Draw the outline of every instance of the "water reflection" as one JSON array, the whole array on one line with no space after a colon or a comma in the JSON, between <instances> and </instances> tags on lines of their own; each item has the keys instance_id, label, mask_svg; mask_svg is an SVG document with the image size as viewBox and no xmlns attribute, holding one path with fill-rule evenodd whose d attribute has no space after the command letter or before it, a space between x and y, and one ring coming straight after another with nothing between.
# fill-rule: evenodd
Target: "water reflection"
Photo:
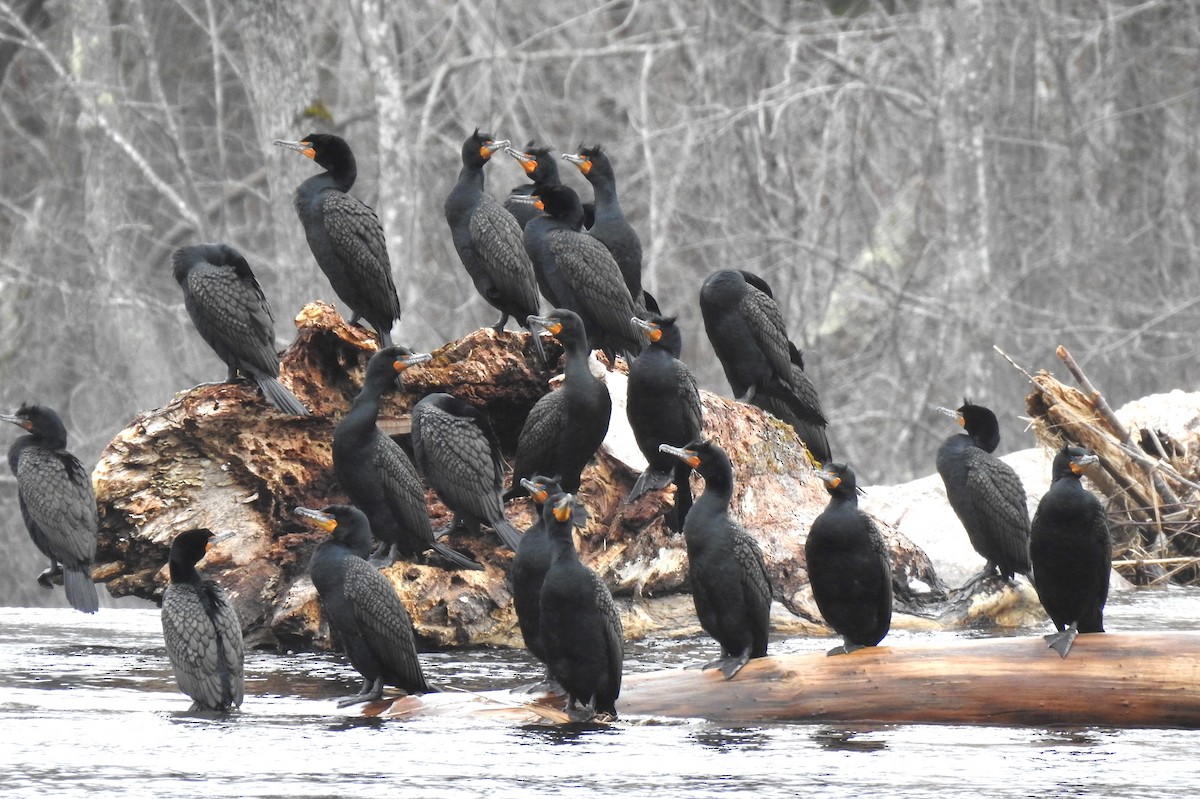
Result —
<instances>
[{"instance_id":1,"label":"water reflection","mask_svg":"<svg viewBox=\"0 0 1200 799\"><path fill-rule=\"evenodd\" d=\"M720 728L715 727L707 727L692 734L691 738L697 743L704 747L714 749L721 752L727 752L738 749L752 751L765 749L770 741L769 736L765 734L761 728L751 727Z\"/></svg>"},{"instance_id":2,"label":"water reflection","mask_svg":"<svg viewBox=\"0 0 1200 799\"><path fill-rule=\"evenodd\" d=\"M862 737L878 733L876 729L841 726L842 727L824 727L819 729L814 733L813 738L821 748L830 751L855 752L877 752L887 749L886 741Z\"/></svg>"},{"instance_id":3,"label":"water reflection","mask_svg":"<svg viewBox=\"0 0 1200 799\"><path fill-rule=\"evenodd\" d=\"M523 724L513 729L517 738L536 743L548 743L554 745L576 745L589 742L597 736L618 734L620 730L615 724L592 722L569 722L560 724L541 723Z\"/></svg>"}]
</instances>

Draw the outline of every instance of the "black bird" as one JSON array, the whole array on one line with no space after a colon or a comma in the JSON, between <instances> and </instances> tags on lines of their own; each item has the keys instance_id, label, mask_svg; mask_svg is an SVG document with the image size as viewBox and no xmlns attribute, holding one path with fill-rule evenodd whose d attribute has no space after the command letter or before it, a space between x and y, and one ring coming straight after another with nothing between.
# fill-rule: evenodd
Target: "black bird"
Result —
<instances>
[{"instance_id":1,"label":"black bird","mask_svg":"<svg viewBox=\"0 0 1200 799\"><path fill-rule=\"evenodd\" d=\"M531 182L513 187L504 203L504 208L510 212L523 230L529 220L541 213L525 199L542 187L561 184L557 160L552 155L549 148L536 146L531 140L523 151L510 147L505 148L507 153L519 163Z\"/></svg>"},{"instance_id":2,"label":"black bird","mask_svg":"<svg viewBox=\"0 0 1200 799\"><path fill-rule=\"evenodd\" d=\"M1052 484L1041 500L1032 522L1029 542L1034 585L1043 606L1059 631L1044 638L1065 659L1077 634L1103 632L1103 609L1107 598L1111 568L1111 542L1106 514L1099 500L1082 486L1080 478L1088 466L1098 461L1097 456L1078 446L1066 445L1055 456L1052 468Z\"/></svg>"},{"instance_id":3,"label":"black bird","mask_svg":"<svg viewBox=\"0 0 1200 799\"><path fill-rule=\"evenodd\" d=\"M504 518L501 495L504 464L494 431L483 415L468 402L445 393L433 393L424 397L414 406L411 416L411 434L416 464L442 501L455 514L451 527L438 536L463 525L472 536L479 536L481 523L489 525L513 552L518 548L520 533Z\"/></svg>"},{"instance_id":4,"label":"black bird","mask_svg":"<svg viewBox=\"0 0 1200 799\"><path fill-rule=\"evenodd\" d=\"M657 302L642 286L642 249L639 237L624 215L618 199L615 174L610 159L600 146L581 147L577 153L566 153L561 157L575 164L592 186L594 194L594 219L588 230L589 234L601 241L610 252L619 267L624 281L632 297L641 299L646 309L654 313L660 312Z\"/></svg>"},{"instance_id":5,"label":"black bird","mask_svg":"<svg viewBox=\"0 0 1200 799\"><path fill-rule=\"evenodd\" d=\"M538 512L533 524L522 536L511 565L510 574L514 609L527 650L542 663L547 663L547 658L541 636L541 592L545 575L550 566L551 554L549 535L543 519L543 506L549 497L563 494L561 487L555 478L536 475L521 481L525 490L534 502Z\"/></svg>"},{"instance_id":6,"label":"black bird","mask_svg":"<svg viewBox=\"0 0 1200 799\"><path fill-rule=\"evenodd\" d=\"M167 653L180 690L194 700L189 712L202 710L224 712L241 705L243 698L243 640L240 622L226 591L213 580L202 578L195 566L205 555L213 533L206 529L193 529L177 535L171 544L169 558L170 582L162 596L161 621Z\"/></svg>"},{"instance_id":7,"label":"black bird","mask_svg":"<svg viewBox=\"0 0 1200 799\"><path fill-rule=\"evenodd\" d=\"M578 195L568 185L542 187L529 199L546 213L528 222L524 232L524 244L531 258L542 294L556 307L569 309L580 315L588 334L590 347L604 349L610 358L617 352L637 355L644 347L644 340L639 330L630 320L634 317L644 317L646 312L640 301L635 303L611 254L598 240L582 231L583 210Z\"/></svg>"},{"instance_id":8,"label":"black bird","mask_svg":"<svg viewBox=\"0 0 1200 799\"><path fill-rule=\"evenodd\" d=\"M749 273L737 270L718 270L705 279L700 291L700 304L706 332L736 398L764 409L791 425L819 464L832 458L826 433L827 422L815 387L804 371L802 354L788 338L781 313L764 281Z\"/></svg>"},{"instance_id":9,"label":"black bird","mask_svg":"<svg viewBox=\"0 0 1200 799\"><path fill-rule=\"evenodd\" d=\"M363 384L350 409L334 430L332 449L334 471L345 494L368 518L372 532L381 543L375 555L390 565L398 555L415 556L431 549L460 568L483 569L481 565L451 548L435 540L419 475L406 452L376 426L383 393L397 386L400 376L408 367L429 360L429 355L414 355L405 347L393 346L377 351L368 361Z\"/></svg>"},{"instance_id":10,"label":"black bird","mask_svg":"<svg viewBox=\"0 0 1200 799\"><path fill-rule=\"evenodd\" d=\"M376 330L383 348L391 345L391 328L401 317L401 309L393 279L382 226L373 210L349 193L356 180L357 168L353 152L345 140L333 134L311 134L298 141L275 140L274 144L297 151L310 158L326 170L303 181L295 194L294 205L304 228L310 249L336 294L352 310L351 325L363 318Z\"/></svg>"},{"instance_id":11,"label":"black bird","mask_svg":"<svg viewBox=\"0 0 1200 799\"><path fill-rule=\"evenodd\" d=\"M203 244L178 248L173 255L173 274L183 291L187 310L197 331L228 368L228 382L236 382L239 372L248 375L256 382L269 402L282 413L306 416L308 411L287 388L278 381L279 359L274 346L275 337L274 318L269 304L247 261L237 250L226 244Z\"/></svg>"},{"instance_id":12,"label":"black bird","mask_svg":"<svg viewBox=\"0 0 1200 799\"><path fill-rule=\"evenodd\" d=\"M357 695L338 700L338 708L382 699L384 685L391 685L411 694L430 692L418 659L411 619L390 581L366 561L372 545L371 531L366 516L355 507L344 505L332 505L320 510L298 507L294 513L307 524L332 534L315 548L309 564L309 574L318 593L323 616L353 666L363 678L362 690Z\"/></svg>"},{"instance_id":13,"label":"black bird","mask_svg":"<svg viewBox=\"0 0 1200 799\"><path fill-rule=\"evenodd\" d=\"M721 658L706 664L704 668L719 667L728 681L751 659L767 656L772 590L759 544L728 514L733 492L733 471L727 453L711 441L697 440L680 449L664 443L661 449L699 472L705 481L705 491L696 502L683 526L688 558L688 572L694 604L701 627L721 645Z\"/></svg>"},{"instance_id":14,"label":"black bird","mask_svg":"<svg viewBox=\"0 0 1200 799\"><path fill-rule=\"evenodd\" d=\"M476 130L462 146L462 167L457 181L444 203L444 214L451 231L455 248L478 293L502 314L493 327L499 333L511 315L520 324L527 327L526 318L539 312L538 286L532 263L524 247L521 228L514 216L484 191L484 166L495 151L506 146L508 141L494 141L490 135Z\"/></svg>"},{"instance_id":15,"label":"black bird","mask_svg":"<svg viewBox=\"0 0 1200 799\"><path fill-rule=\"evenodd\" d=\"M633 501L647 491L663 489L674 480L675 488L674 511L668 515L668 525L675 530L682 529L692 502L690 483L690 467L673 455L662 452L659 445L665 443L678 448L700 438L702 426L702 410L695 378L685 363L681 361L682 334L674 318L654 314L647 320L633 318L633 322L646 331L651 343L629 366L626 405L626 414L637 444L648 464L635 483L627 501Z\"/></svg>"},{"instance_id":16,"label":"black bird","mask_svg":"<svg viewBox=\"0 0 1200 799\"><path fill-rule=\"evenodd\" d=\"M90 569L96 552L97 509L90 476L76 457L66 450L67 436L66 429L57 413L48 406L23 404L14 415L0 415L0 420L11 422L28 432L17 438L8 450L8 463L17 480L19 505L26 528L35 545L50 561L50 567L36 579L43 587L52 588L52 578L62 575L67 600L74 609L87 613L95 613L100 605Z\"/></svg>"},{"instance_id":17,"label":"black bird","mask_svg":"<svg viewBox=\"0 0 1200 799\"><path fill-rule=\"evenodd\" d=\"M973 547L987 562L983 570L969 581L970 585L997 572L1005 579L1012 580L1016 573L1030 575L1029 543L1030 525L1025 490L1015 471L1005 463L992 455L1000 440L999 425L995 414L988 408L965 401L957 411L939 407L939 412L954 417L966 432L949 436L939 448L936 461L938 471L944 482L948 501L963 525Z\"/></svg>"},{"instance_id":18,"label":"black bird","mask_svg":"<svg viewBox=\"0 0 1200 799\"><path fill-rule=\"evenodd\" d=\"M548 498L543 506L543 520L550 543L550 564L543 581L540 604L540 630L549 670L567 692L568 700L567 710L574 718L577 703L584 705L584 715L589 718L601 714L616 718L615 702L620 694L623 658L623 635L621 621L610 591L598 575L580 561L573 540L574 497L570 494L558 494Z\"/></svg>"},{"instance_id":19,"label":"black bird","mask_svg":"<svg viewBox=\"0 0 1200 799\"><path fill-rule=\"evenodd\" d=\"M848 653L864 647L877 645L887 634L890 628L893 592L890 560L880 529L872 518L858 508L858 489L854 471L845 464L826 462L818 473L830 494L828 506L812 523L805 545L805 555L810 583L817 606L828 625L843 638L843 644L830 650L829 655Z\"/></svg>"},{"instance_id":20,"label":"black bird","mask_svg":"<svg viewBox=\"0 0 1200 799\"><path fill-rule=\"evenodd\" d=\"M506 500L526 494L521 479L538 474L557 475L563 491L574 492L578 490L582 471L598 449L608 430L611 414L611 398L605 384L591 373L588 362L587 334L578 315L566 309L555 309L544 317L529 317L530 325L545 328L562 343L564 350L564 379L561 387L544 395L530 411L519 435L511 487L502 497Z\"/></svg>"}]
</instances>

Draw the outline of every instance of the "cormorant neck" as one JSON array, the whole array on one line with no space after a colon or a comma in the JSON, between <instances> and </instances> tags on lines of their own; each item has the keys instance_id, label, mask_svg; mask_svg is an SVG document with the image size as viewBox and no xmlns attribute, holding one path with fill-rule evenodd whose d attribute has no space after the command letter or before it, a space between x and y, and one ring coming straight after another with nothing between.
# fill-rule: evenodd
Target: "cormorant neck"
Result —
<instances>
[{"instance_id":1,"label":"cormorant neck","mask_svg":"<svg viewBox=\"0 0 1200 799\"><path fill-rule=\"evenodd\" d=\"M572 526L556 521L546 525L546 528L550 543L552 561L578 561L579 557L574 545L572 534Z\"/></svg>"},{"instance_id":2,"label":"cormorant neck","mask_svg":"<svg viewBox=\"0 0 1200 799\"><path fill-rule=\"evenodd\" d=\"M197 583L201 581L201 577L195 567L195 563L188 563L174 559L170 559L169 564L170 583Z\"/></svg>"},{"instance_id":3,"label":"cormorant neck","mask_svg":"<svg viewBox=\"0 0 1200 799\"><path fill-rule=\"evenodd\" d=\"M704 496L712 495L713 499L722 501L726 506L731 501L733 492L733 477L731 468L727 467L723 468L719 465L714 464L710 469L700 472L705 481L705 491Z\"/></svg>"}]
</instances>

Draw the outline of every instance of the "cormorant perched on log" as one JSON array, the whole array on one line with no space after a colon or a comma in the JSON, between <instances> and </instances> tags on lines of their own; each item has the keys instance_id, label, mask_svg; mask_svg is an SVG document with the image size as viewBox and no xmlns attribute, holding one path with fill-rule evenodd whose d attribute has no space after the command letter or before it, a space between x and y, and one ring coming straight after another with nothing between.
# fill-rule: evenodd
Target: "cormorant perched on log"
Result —
<instances>
[{"instance_id":1,"label":"cormorant perched on log","mask_svg":"<svg viewBox=\"0 0 1200 799\"><path fill-rule=\"evenodd\" d=\"M998 572L1001 577L1011 581L1016 573L1030 575L1029 542L1030 524L1024 487L1015 471L992 454L1000 442L999 423L991 409L966 401L956 410L938 408L939 412L955 418L966 432L949 436L938 449L936 467L944 482L948 501L963 525L973 547L987 562L983 570L968 581L967 586Z\"/></svg>"},{"instance_id":2,"label":"cormorant perched on log","mask_svg":"<svg viewBox=\"0 0 1200 799\"><path fill-rule=\"evenodd\" d=\"M50 567L36 578L43 587L52 588L52 578L62 575L67 600L74 609L87 613L95 613L100 605L91 573L92 563L96 553L97 507L90 476L76 457L66 450L67 436L65 426L56 412L47 406L23 404L14 415L0 415L0 420L11 422L28 432L17 438L8 450L8 463L17 480L19 505L26 528L35 545L50 561Z\"/></svg>"},{"instance_id":3,"label":"cormorant perched on log","mask_svg":"<svg viewBox=\"0 0 1200 799\"><path fill-rule=\"evenodd\" d=\"M1103 609L1108 595L1111 567L1111 541L1105 511L1099 500L1082 486L1080 478L1088 466L1098 461L1097 456L1078 446L1066 445L1055 455L1052 468L1052 484L1041 500L1032 522L1029 545L1034 585L1043 606L1059 632L1045 636L1049 645L1065 659L1077 634L1103 632Z\"/></svg>"},{"instance_id":4,"label":"cormorant perched on log","mask_svg":"<svg viewBox=\"0 0 1200 799\"><path fill-rule=\"evenodd\" d=\"M455 514L451 526L438 537L462 524L472 536L479 536L481 523L489 525L514 552L518 546L521 534L504 518L501 495L504 465L494 431L481 412L466 401L445 393L433 393L422 398L413 408L411 416L411 432L416 464L442 501Z\"/></svg>"},{"instance_id":5,"label":"cormorant perched on log","mask_svg":"<svg viewBox=\"0 0 1200 799\"><path fill-rule=\"evenodd\" d=\"M511 189L503 207L512 214L523 231L528 221L540 213L534 206L524 199L542 187L561 184L557 160L552 155L549 148L537 146L531 141L521 150L506 146L505 151L519 163L531 182L517 186Z\"/></svg>"},{"instance_id":6,"label":"cormorant perched on log","mask_svg":"<svg viewBox=\"0 0 1200 799\"><path fill-rule=\"evenodd\" d=\"M194 700L189 712L202 710L224 712L241 705L243 698L243 638L240 622L226 591L213 580L202 578L195 566L205 555L213 533L206 529L193 529L177 535L171 544L169 558L170 582L162 595L161 622L167 653L180 690Z\"/></svg>"},{"instance_id":7,"label":"cormorant perched on log","mask_svg":"<svg viewBox=\"0 0 1200 799\"><path fill-rule=\"evenodd\" d=\"M705 481L705 491L697 501L683 526L688 558L688 572L694 604L701 627L721 645L721 658L706 664L704 668L719 667L727 680L732 679L750 659L767 656L772 591L762 552L756 541L728 513L733 491L733 470L726 452L711 441L697 440L681 448L663 444L661 450L699 472Z\"/></svg>"},{"instance_id":8,"label":"cormorant perched on log","mask_svg":"<svg viewBox=\"0 0 1200 799\"><path fill-rule=\"evenodd\" d=\"M817 462L822 463L832 458L825 430L827 422L815 388L803 369L802 354L788 338L781 313L764 281L750 273L737 270L718 270L705 279L700 291L700 305L707 335L722 366L736 399L755 405L777 416L792 426Z\"/></svg>"},{"instance_id":9,"label":"cormorant perched on log","mask_svg":"<svg viewBox=\"0 0 1200 799\"><path fill-rule=\"evenodd\" d=\"M880 530L873 519L858 508L858 489L854 471L845 464L826 462L818 473L831 496L827 507L812 523L805 545L805 556L810 584L817 606L828 625L843 638L843 644L830 650L829 655L848 653L864 647L877 645L888 633L891 621L893 590L889 555Z\"/></svg>"},{"instance_id":10,"label":"cormorant perched on log","mask_svg":"<svg viewBox=\"0 0 1200 799\"><path fill-rule=\"evenodd\" d=\"M590 372L586 330L578 315L566 309L555 309L544 317L529 317L529 325L545 328L562 343L564 351L563 386L542 396L529 412L518 440L511 487L502 497L506 500L526 494L521 479L538 474L557 475L563 491L578 491L582 472L601 444L608 430L612 407L611 398L605 384Z\"/></svg>"},{"instance_id":11,"label":"cormorant perched on log","mask_svg":"<svg viewBox=\"0 0 1200 799\"><path fill-rule=\"evenodd\" d=\"M551 557L549 534L543 519L543 506L549 497L564 494L556 478L536 475L521 481L525 491L535 504L538 512L532 525L522 536L510 569L510 575L514 609L527 650L542 663L547 663L547 658L541 635L541 592L545 575L549 568Z\"/></svg>"},{"instance_id":12,"label":"cormorant perched on log","mask_svg":"<svg viewBox=\"0 0 1200 799\"><path fill-rule=\"evenodd\" d=\"M403 449L376 426L383 393L396 386L404 370L429 359L428 355L414 355L405 347L393 346L376 352L368 362L362 387L351 408L334 430L332 449L334 471L343 490L352 503L367 515L372 533L381 543L375 555L390 565L399 554L414 556L432 549L448 561L461 568L482 569L481 565L451 548L435 540L425 499L425 492L416 469Z\"/></svg>"},{"instance_id":13,"label":"cormorant perched on log","mask_svg":"<svg viewBox=\"0 0 1200 799\"><path fill-rule=\"evenodd\" d=\"M685 363L681 361L682 335L674 318L654 314L647 320L632 318L633 322L645 331L651 343L629 366L626 405L626 414L637 444L648 464L635 483L627 501L633 501L647 491L663 489L674 480L675 487L674 509L668 516L668 527L677 531L683 528L692 501L690 483L691 467L673 455L661 451L660 443L680 447L699 439L702 427L702 410L695 378Z\"/></svg>"},{"instance_id":14,"label":"cormorant perched on log","mask_svg":"<svg viewBox=\"0 0 1200 799\"><path fill-rule=\"evenodd\" d=\"M295 195L294 205L304 228L310 249L336 294L352 310L351 325L363 318L377 331L381 347L391 346L391 328L401 317L401 309L393 279L382 226L371 208L349 193L356 180L357 170L353 152L345 140L333 134L311 134L298 141L275 140L274 144L297 151L310 158L327 171L303 180Z\"/></svg>"},{"instance_id":15,"label":"cormorant perched on log","mask_svg":"<svg viewBox=\"0 0 1200 799\"><path fill-rule=\"evenodd\" d=\"M451 231L455 248L478 293L502 314L493 327L499 333L511 315L521 325L527 327L526 317L539 313L538 285L530 258L524 247L521 228L514 216L484 191L484 166L496 150L507 146L507 141L494 141L490 135L477 130L466 139L462 148L462 167L457 181L444 203L444 214ZM536 334L533 340L541 347Z\"/></svg>"},{"instance_id":16,"label":"cormorant perched on log","mask_svg":"<svg viewBox=\"0 0 1200 799\"><path fill-rule=\"evenodd\" d=\"M381 699L385 685L391 685L411 694L430 692L418 659L412 621L390 581L366 561L372 545L371 533L366 516L355 507L334 504L321 510L297 507L294 513L307 524L333 535L315 548L309 564L309 574L318 593L323 616L353 666L363 678L362 690L357 695L338 700L338 708Z\"/></svg>"},{"instance_id":17,"label":"cormorant perched on log","mask_svg":"<svg viewBox=\"0 0 1200 799\"><path fill-rule=\"evenodd\" d=\"M610 591L598 575L580 561L572 539L575 498L570 494L558 494L548 498L543 506L543 520L550 542L551 560L543 582L540 605L541 636L549 669L568 694L567 711L575 718L577 702L584 705L584 720L601 714L616 718L615 702L620 694L624 650L621 620Z\"/></svg>"},{"instance_id":18,"label":"cormorant perched on log","mask_svg":"<svg viewBox=\"0 0 1200 799\"><path fill-rule=\"evenodd\" d=\"M185 306L197 331L228 368L228 382L236 382L239 372L250 376L258 385L269 402L282 413L306 416L308 411L287 388L278 381L279 359L274 346L275 337L274 318L269 304L247 261L237 250L226 244L203 244L177 248L172 258L174 276L184 293Z\"/></svg>"}]
</instances>

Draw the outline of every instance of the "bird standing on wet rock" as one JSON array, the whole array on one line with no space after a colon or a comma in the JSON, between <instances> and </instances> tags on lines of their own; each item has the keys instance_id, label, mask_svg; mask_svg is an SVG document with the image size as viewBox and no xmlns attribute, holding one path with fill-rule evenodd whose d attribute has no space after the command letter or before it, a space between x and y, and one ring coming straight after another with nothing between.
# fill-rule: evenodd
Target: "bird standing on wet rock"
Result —
<instances>
[{"instance_id":1,"label":"bird standing on wet rock","mask_svg":"<svg viewBox=\"0 0 1200 799\"><path fill-rule=\"evenodd\" d=\"M553 478L539 475L521 480L525 491L535 504L537 512L534 522L521 538L510 568L510 578L512 587L513 605L527 650L542 663L547 663L547 658L541 635L541 592L545 575L550 566L551 554L549 535L543 517L543 505L550 497L563 494L560 484Z\"/></svg>"},{"instance_id":2,"label":"bird standing on wet rock","mask_svg":"<svg viewBox=\"0 0 1200 799\"><path fill-rule=\"evenodd\" d=\"M411 618L389 580L366 561L372 542L368 521L361 511L351 506L333 505L320 510L296 507L295 514L305 523L333 535L315 548L309 566L309 574L318 593L323 617L353 666L363 678L362 690L357 695L339 700L339 707L381 699L385 685L391 685L411 694L430 692L418 659Z\"/></svg>"},{"instance_id":3,"label":"bird standing on wet rock","mask_svg":"<svg viewBox=\"0 0 1200 799\"><path fill-rule=\"evenodd\" d=\"M12 415L0 415L0 420L11 422L28 432L13 443L8 452L9 467L17 480L19 505L26 528L35 545L50 561L50 567L36 579L46 588L52 587L52 578L62 575L67 600L74 609L91 614L98 610L98 595L90 573L96 552L97 508L90 477L78 459L66 450L67 436L65 426L56 412L45 405L23 405Z\"/></svg>"},{"instance_id":4,"label":"bird standing on wet rock","mask_svg":"<svg viewBox=\"0 0 1200 799\"><path fill-rule=\"evenodd\" d=\"M1055 456L1052 468L1052 484L1041 500L1032 522L1030 537L1030 554L1034 585L1043 606L1059 631L1045 637L1049 645L1065 659L1077 634L1103 632L1103 610L1108 594L1111 569L1111 540L1105 512L1099 500L1082 486L1080 478L1088 466L1097 462L1099 458L1080 447L1066 444Z\"/></svg>"},{"instance_id":5,"label":"bird standing on wet rock","mask_svg":"<svg viewBox=\"0 0 1200 799\"><path fill-rule=\"evenodd\" d=\"M239 706L243 699L243 640L240 622L226 591L213 580L202 578L195 566L204 557L213 534L208 529L193 529L180 534L172 541L169 557L169 583L162 597L161 622L167 653L180 690L192 699L191 712L202 710L224 712Z\"/></svg>"},{"instance_id":6,"label":"bird standing on wet rock","mask_svg":"<svg viewBox=\"0 0 1200 799\"><path fill-rule=\"evenodd\" d=\"M241 372L254 379L269 402L280 412L300 416L308 416L308 411L287 388L278 381L279 359L274 346L275 338L274 318L269 304L247 261L238 251L226 244L203 244L180 248L173 253L173 274L183 291L186 308L195 328L228 368L228 382L235 382Z\"/></svg>"},{"instance_id":7,"label":"bird standing on wet rock","mask_svg":"<svg viewBox=\"0 0 1200 799\"><path fill-rule=\"evenodd\" d=\"M376 331L384 348L391 345L391 330L402 314L393 279L383 229L373 210L349 193L356 180L357 170L353 152L345 140L332 134L311 134L300 141L275 140L276 145L295 150L312 159L327 171L303 180L295 195L294 205L304 228L310 249L336 294L352 310L351 325L364 318Z\"/></svg>"}]
</instances>

